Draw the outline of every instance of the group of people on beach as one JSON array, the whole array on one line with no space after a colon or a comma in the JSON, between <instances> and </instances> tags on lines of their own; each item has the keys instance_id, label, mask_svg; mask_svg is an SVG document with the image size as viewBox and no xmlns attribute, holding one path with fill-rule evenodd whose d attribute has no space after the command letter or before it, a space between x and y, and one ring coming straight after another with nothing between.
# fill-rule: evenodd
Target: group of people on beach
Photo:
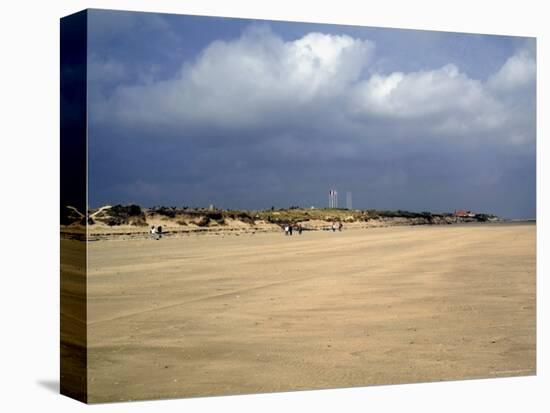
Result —
<instances>
[{"instance_id":1,"label":"group of people on beach","mask_svg":"<svg viewBox=\"0 0 550 413\"><path fill-rule=\"evenodd\" d=\"M283 228L285 236L292 236L294 228L300 236L303 231L303 226L299 223L294 226L290 223L286 223ZM150 231L150 235L152 239L159 240L162 238L163 233L162 226L154 227L156 226L151 226ZM341 221L337 223L333 221L330 228L334 233L338 228L338 231L342 231L343 225Z\"/></svg>"},{"instance_id":2,"label":"group of people on beach","mask_svg":"<svg viewBox=\"0 0 550 413\"><path fill-rule=\"evenodd\" d=\"M283 229L284 229L285 236L292 236L294 228L292 224L288 223L290 224L286 224ZM301 236L301 234L303 229L301 225L299 223L296 227L296 229Z\"/></svg>"},{"instance_id":3,"label":"group of people on beach","mask_svg":"<svg viewBox=\"0 0 550 413\"><path fill-rule=\"evenodd\" d=\"M283 228L285 236L292 236L293 234L293 230L296 229L301 236L303 229L302 225L298 223L295 227L290 223L286 223ZM341 232L343 228L343 224L340 220L338 223L334 222L332 222L331 227L328 229L333 231L331 232L336 232L336 230L340 231Z\"/></svg>"},{"instance_id":4,"label":"group of people on beach","mask_svg":"<svg viewBox=\"0 0 550 413\"><path fill-rule=\"evenodd\" d=\"M285 236L292 236L293 234L293 225L289 223L285 225L283 229L284 229ZM299 235L301 235L303 230L303 228L301 224L297 224L296 226L296 230L297 230Z\"/></svg>"}]
</instances>

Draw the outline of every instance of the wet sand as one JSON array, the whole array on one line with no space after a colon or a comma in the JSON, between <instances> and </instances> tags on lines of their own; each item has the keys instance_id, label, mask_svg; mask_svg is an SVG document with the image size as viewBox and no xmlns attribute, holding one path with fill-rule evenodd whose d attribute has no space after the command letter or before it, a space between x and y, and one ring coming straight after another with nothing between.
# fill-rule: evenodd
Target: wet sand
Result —
<instances>
[{"instance_id":1,"label":"wet sand","mask_svg":"<svg viewBox=\"0 0 550 413\"><path fill-rule=\"evenodd\" d=\"M234 394L525 375L535 375L536 362L535 333L535 224L505 224L396 227L337 232L308 232L290 237L272 233L237 235L189 236L159 240L114 240L90 242L88 252L88 402Z\"/></svg>"}]
</instances>

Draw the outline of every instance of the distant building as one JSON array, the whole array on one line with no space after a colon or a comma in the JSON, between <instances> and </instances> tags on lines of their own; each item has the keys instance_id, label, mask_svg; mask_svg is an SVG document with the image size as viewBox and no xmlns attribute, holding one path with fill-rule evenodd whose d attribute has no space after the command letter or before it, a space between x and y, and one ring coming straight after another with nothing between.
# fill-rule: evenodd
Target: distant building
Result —
<instances>
[{"instance_id":1,"label":"distant building","mask_svg":"<svg viewBox=\"0 0 550 413\"><path fill-rule=\"evenodd\" d=\"M454 216L459 217L475 217L475 214L468 210L459 209L454 211Z\"/></svg>"}]
</instances>

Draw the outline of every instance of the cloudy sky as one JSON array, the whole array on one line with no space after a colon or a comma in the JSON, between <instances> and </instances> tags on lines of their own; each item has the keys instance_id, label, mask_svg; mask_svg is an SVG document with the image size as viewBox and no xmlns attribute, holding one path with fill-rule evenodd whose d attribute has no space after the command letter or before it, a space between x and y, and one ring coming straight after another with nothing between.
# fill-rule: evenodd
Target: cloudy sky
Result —
<instances>
[{"instance_id":1,"label":"cloudy sky","mask_svg":"<svg viewBox=\"0 0 550 413\"><path fill-rule=\"evenodd\" d=\"M488 212L511 218L527 218L536 216L535 39L527 38L357 27L91 10L88 22L89 167L89 206L120 203L204 206L211 204L224 208L260 209L293 205L327 206L329 188L338 189L340 205L345 205L345 192L353 192L353 208L399 209L442 212L463 209Z\"/></svg>"}]
</instances>

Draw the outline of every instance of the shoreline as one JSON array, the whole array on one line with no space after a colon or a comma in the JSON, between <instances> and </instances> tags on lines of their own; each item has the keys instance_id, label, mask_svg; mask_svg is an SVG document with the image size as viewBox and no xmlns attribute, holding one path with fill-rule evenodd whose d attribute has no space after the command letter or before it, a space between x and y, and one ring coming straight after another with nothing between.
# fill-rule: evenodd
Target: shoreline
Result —
<instances>
[{"instance_id":1,"label":"shoreline","mask_svg":"<svg viewBox=\"0 0 550 413\"><path fill-rule=\"evenodd\" d=\"M98 241L144 239L150 238L149 230L142 227L128 226L116 226L117 231L107 231L113 227L103 227L95 231L90 231L90 225L87 229L83 226L61 226L61 239L70 239L82 241ZM211 236L233 236L280 233L284 232L277 226L260 226L250 225L246 227L229 225L203 228L179 228L169 227L163 230L163 238L180 238L194 236L206 237ZM532 219L516 220L502 220L491 222L469 222L435 223L398 222L386 221L358 223L349 223L344 226L343 231L355 231L385 228L414 227L461 227L529 225L536 225L536 220ZM330 223L326 222L324 226L304 227L304 234L311 232L331 232ZM296 232L295 237L301 237Z\"/></svg>"},{"instance_id":2,"label":"shoreline","mask_svg":"<svg viewBox=\"0 0 550 413\"><path fill-rule=\"evenodd\" d=\"M366 229L393 226L441 225L480 223L496 223L506 221L494 214L457 210L452 213L416 212L401 210L310 208L290 207L286 209L254 210L240 210L218 209L213 206L208 208L170 207L161 206L149 208L143 208L136 204L120 205L107 205L99 208L89 209L84 213L71 206L62 207L61 224L61 236L67 238L94 240L122 238L149 238L151 232L160 233L166 237L193 235L232 235L281 232L285 228L301 231L318 231L339 229Z\"/></svg>"}]
</instances>

